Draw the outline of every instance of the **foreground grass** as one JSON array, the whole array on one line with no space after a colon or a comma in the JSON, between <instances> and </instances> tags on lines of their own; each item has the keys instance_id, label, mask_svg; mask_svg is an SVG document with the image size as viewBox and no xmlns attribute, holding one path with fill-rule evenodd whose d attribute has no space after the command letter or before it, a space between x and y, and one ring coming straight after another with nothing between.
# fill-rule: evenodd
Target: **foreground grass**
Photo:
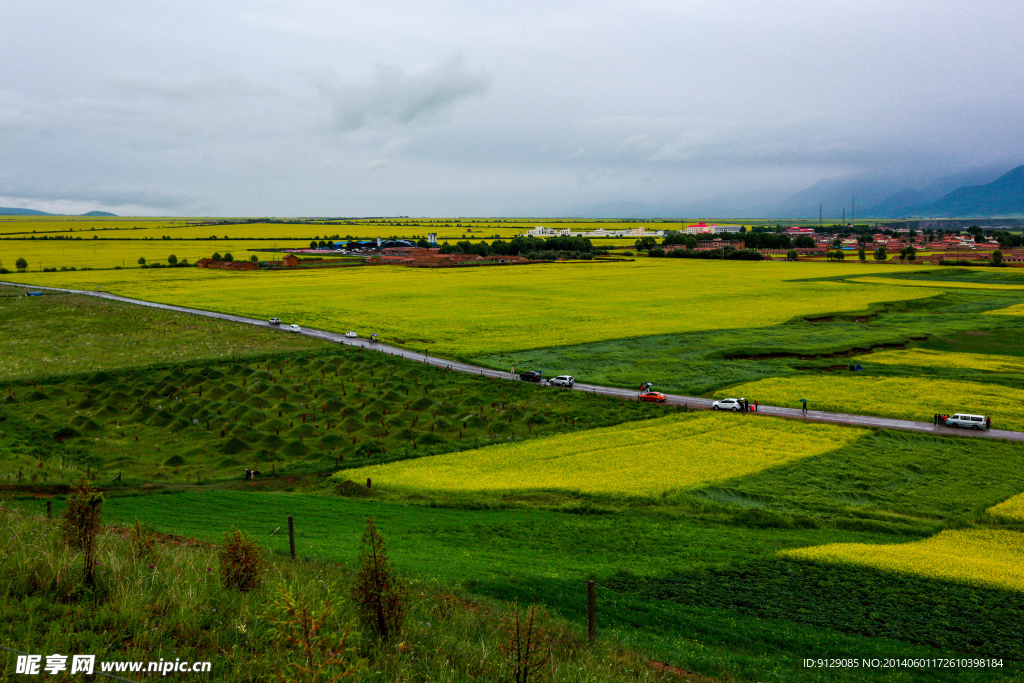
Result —
<instances>
[{"instance_id":1,"label":"foreground grass","mask_svg":"<svg viewBox=\"0 0 1024 683\"><path fill-rule=\"evenodd\" d=\"M312 659L317 667L333 653L340 654L341 664L318 670L319 680L355 668L354 681L434 680L439 681L506 680L511 672L503 623L513 616L508 605L414 580L401 580L408 597L408 613L401 636L383 643L359 627L349 595L354 573L346 567L324 562L275 560L270 564L261 588L245 593L223 586L215 547L172 540L153 544L122 529L108 528L100 539L95 586L84 585L80 554L59 542L57 524L0 506L0 525L5 531L0 577L0 640L8 647L31 653L93 653L101 660L156 661L160 660L211 661L210 681L276 681L277 672L285 672L286 680L313 680L292 667L307 665L304 651L280 638L280 628L291 616L274 601L285 586L301 605L327 616L322 630L310 640ZM588 648L578 628L540 612L539 650L550 653L549 681L653 681L669 679L632 651L606 639ZM14 657L5 657L4 676L13 676ZM347 648L339 652L336 644L344 638ZM334 610L325 614L328 602Z\"/></svg>"}]
</instances>

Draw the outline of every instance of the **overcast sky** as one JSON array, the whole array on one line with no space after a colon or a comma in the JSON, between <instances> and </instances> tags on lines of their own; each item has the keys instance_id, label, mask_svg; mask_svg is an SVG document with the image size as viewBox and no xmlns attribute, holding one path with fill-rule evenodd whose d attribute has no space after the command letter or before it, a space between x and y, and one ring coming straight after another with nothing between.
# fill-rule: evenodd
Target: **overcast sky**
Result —
<instances>
[{"instance_id":1,"label":"overcast sky","mask_svg":"<svg viewBox=\"0 0 1024 683\"><path fill-rule=\"evenodd\" d=\"M621 202L663 206L716 205L777 192L780 198L824 178L854 175L920 179L988 164L1024 164L1024 6L1017 0L647 1L536 2L273 0L107 0L98 3L46 0L4 0L0 5L0 205L65 212L99 209L139 215L458 216L568 215L588 207Z\"/></svg>"}]
</instances>

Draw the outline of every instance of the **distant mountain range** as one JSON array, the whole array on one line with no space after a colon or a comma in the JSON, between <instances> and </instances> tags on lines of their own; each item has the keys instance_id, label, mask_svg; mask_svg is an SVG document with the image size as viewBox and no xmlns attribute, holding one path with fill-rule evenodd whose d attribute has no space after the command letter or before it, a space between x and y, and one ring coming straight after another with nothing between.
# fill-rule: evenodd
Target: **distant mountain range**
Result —
<instances>
[{"instance_id":1,"label":"distant mountain range","mask_svg":"<svg viewBox=\"0 0 1024 683\"><path fill-rule=\"evenodd\" d=\"M56 214L30 209L16 208L0 207L0 215L13 216L61 216L69 214ZM101 211L91 211L80 215L87 217L116 217L117 214Z\"/></svg>"},{"instance_id":2,"label":"distant mountain range","mask_svg":"<svg viewBox=\"0 0 1024 683\"><path fill-rule=\"evenodd\" d=\"M573 208L567 215L583 217L630 218L634 219L684 217L815 219L819 217L819 205L825 221L831 222L841 219L886 219L916 217L951 218L1024 217L1024 165L1008 171L1004 166L975 169L939 178L920 188L908 187L905 178L840 178L824 179L780 201L762 193L719 198L686 204L676 203L648 204L633 202L612 202Z\"/></svg>"}]
</instances>

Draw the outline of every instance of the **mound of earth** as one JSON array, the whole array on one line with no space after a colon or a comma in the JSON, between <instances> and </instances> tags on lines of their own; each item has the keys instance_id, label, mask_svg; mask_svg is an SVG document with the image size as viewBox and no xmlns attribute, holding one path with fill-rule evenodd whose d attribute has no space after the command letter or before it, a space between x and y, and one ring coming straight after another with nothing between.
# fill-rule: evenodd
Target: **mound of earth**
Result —
<instances>
[{"instance_id":1,"label":"mound of earth","mask_svg":"<svg viewBox=\"0 0 1024 683\"><path fill-rule=\"evenodd\" d=\"M295 458L296 457L301 457L307 454L310 449L304 443L297 441L291 441L279 451L280 453L289 457Z\"/></svg>"},{"instance_id":2,"label":"mound of earth","mask_svg":"<svg viewBox=\"0 0 1024 683\"><path fill-rule=\"evenodd\" d=\"M287 442L279 436L275 434L271 434L257 444L261 448L275 451L281 449Z\"/></svg>"},{"instance_id":3,"label":"mound of earth","mask_svg":"<svg viewBox=\"0 0 1024 683\"><path fill-rule=\"evenodd\" d=\"M342 496L365 498L373 497L375 493L372 489L368 488L364 485L358 484L350 480L347 480L335 486L335 493Z\"/></svg>"},{"instance_id":4,"label":"mound of earth","mask_svg":"<svg viewBox=\"0 0 1024 683\"><path fill-rule=\"evenodd\" d=\"M244 451L249 450L249 446L245 442L234 436L233 436L216 446L216 450L222 453L231 455Z\"/></svg>"},{"instance_id":5,"label":"mound of earth","mask_svg":"<svg viewBox=\"0 0 1024 683\"><path fill-rule=\"evenodd\" d=\"M179 455L173 455L164 461L164 466L175 467L185 465L188 463L184 458Z\"/></svg>"},{"instance_id":6,"label":"mound of earth","mask_svg":"<svg viewBox=\"0 0 1024 683\"><path fill-rule=\"evenodd\" d=\"M24 399L29 402L33 402L43 400L47 400L51 398L44 393L37 390L29 394Z\"/></svg>"},{"instance_id":7,"label":"mound of earth","mask_svg":"<svg viewBox=\"0 0 1024 683\"><path fill-rule=\"evenodd\" d=\"M103 428L99 424L87 416L79 415L71 420L72 425L83 432L92 432L99 431Z\"/></svg>"},{"instance_id":8,"label":"mound of earth","mask_svg":"<svg viewBox=\"0 0 1024 683\"><path fill-rule=\"evenodd\" d=\"M116 381L114 376L102 371L98 371L87 379L87 383L91 385L97 385L112 381Z\"/></svg>"}]
</instances>

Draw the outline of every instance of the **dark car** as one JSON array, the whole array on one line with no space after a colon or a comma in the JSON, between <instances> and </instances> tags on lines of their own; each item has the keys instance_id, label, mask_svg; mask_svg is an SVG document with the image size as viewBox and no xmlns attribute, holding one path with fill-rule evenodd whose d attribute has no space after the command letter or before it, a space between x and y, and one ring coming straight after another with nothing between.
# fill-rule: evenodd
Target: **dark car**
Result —
<instances>
[{"instance_id":1,"label":"dark car","mask_svg":"<svg viewBox=\"0 0 1024 683\"><path fill-rule=\"evenodd\" d=\"M524 381L541 382L542 376L540 372L534 371L528 371L519 374L519 378Z\"/></svg>"}]
</instances>

